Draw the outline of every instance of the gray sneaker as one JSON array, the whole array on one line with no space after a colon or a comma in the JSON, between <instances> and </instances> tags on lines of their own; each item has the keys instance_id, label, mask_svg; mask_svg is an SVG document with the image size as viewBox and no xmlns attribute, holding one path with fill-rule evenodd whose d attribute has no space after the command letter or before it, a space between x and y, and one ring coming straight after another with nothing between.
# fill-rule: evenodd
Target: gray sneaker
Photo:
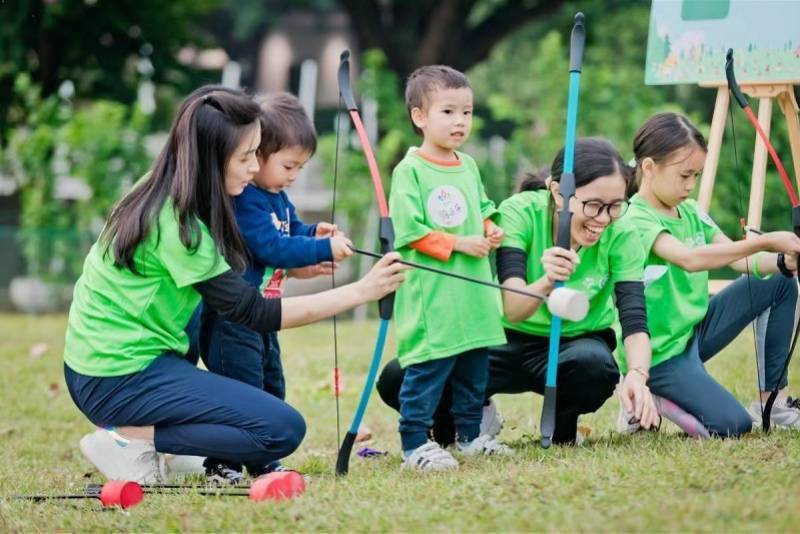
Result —
<instances>
[{"instance_id":1,"label":"gray sneaker","mask_svg":"<svg viewBox=\"0 0 800 534\"><path fill-rule=\"evenodd\" d=\"M513 454L513 451L507 446L496 441L493 437L484 434L469 442L465 443L456 440L456 447L459 452L467 456L475 456L480 455L493 456L505 456Z\"/></svg>"},{"instance_id":2,"label":"gray sneaker","mask_svg":"<svg viewBox=\"0 0 800 534\"><path fill-rule=\"evenodd\" d=\"M447 451L443 449L435 442L429 441L411 452L404 460L401 466L402 469L407 469L423 471L437 471L458 469L459 465L458 461Z\"/></svg>"},{"instance_id":3,"label":"gray sneaker","mask_svg":"<svg viewBox=\"0 0 800 534\"><path fill-rule=\"evenodd\" d=\"M777 399L774 404L770 415L770 421L772 426L786 429L800 429L800 399L795 399L791 397L787 397L784 399ZM748 409L748 411L755 424L760 426L762 423L762 403L753 401Z\"/></svg>"}]
</instances>

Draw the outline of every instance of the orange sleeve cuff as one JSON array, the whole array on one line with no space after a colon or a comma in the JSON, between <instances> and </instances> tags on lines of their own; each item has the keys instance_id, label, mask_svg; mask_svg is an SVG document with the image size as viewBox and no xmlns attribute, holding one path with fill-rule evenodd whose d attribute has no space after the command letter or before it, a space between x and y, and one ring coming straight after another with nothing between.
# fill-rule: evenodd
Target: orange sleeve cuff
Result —
<instances>
[{"instance_id":1,"label":"orange sleeve cuff","mask_svg":"<svg viewBox=\"0 0 800 534\"><path fill-rule=\"evenodd\" d=\"M443 232L433 231L422 238L409 244L409 247L422 253L442 261L448 261L455 247L456 240L456 236Z\"/></svg>"}]
</instances>

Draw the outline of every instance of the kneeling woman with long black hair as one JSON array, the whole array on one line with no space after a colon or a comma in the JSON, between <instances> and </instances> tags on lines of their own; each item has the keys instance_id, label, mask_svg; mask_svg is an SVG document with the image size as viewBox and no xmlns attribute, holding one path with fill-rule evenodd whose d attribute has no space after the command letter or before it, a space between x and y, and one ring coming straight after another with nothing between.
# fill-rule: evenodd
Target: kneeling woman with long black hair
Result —
<instances>
[{"instance_id":1,"label":"kneeling woman with long black hair","mask_svg":"<svg viewBox=\"0 0 800 534\"><path fill-rule=\"evenodd\" d=\"M166 476L162 453L215 457L248 465L265 465L293 453L305 435L305 422L299 413L282 400L249 385L198 369L184 358L189 346L185 328L202 295L206 304L229 319L264 333L314 322L393 292L403 280L403 265L391 263L400 256L392 254L382 259L360 281L315 295L281 299L265 299L239 276L245 265L246 250L235 221L230 197L240 195L259 167L255 153L260 143L259 106L241 93L214 86L198 89L182 103L165 145L150 174L118 203L97 243L91 248L76 286L68 323L64 352L66 384L76 405L97 427L110 428L129 443L122 447L103 429L81 439L81 451L106 477L155 483Z\"/></svg>"}]
</instances>

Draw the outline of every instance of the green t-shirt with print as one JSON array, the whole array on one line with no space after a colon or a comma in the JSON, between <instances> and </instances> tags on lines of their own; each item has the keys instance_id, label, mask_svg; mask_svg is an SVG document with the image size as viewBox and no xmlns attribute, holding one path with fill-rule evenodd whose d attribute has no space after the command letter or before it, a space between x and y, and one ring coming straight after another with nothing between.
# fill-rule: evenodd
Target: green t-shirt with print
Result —
<instances>
[{"instance_id":1,"label":"green t-shirt with print","mask_svg":"<svg viewBox=\"0 0 800 534\"><path fill-rule=\"evenodd\" d=\"M472 158L458 151L460 164L456 166L443 166L428 161L417 155L413 147L394 169L389 202L395 230L395 247L407 260L487 281L493 280L489 260L454 252L445 263L407 246L434 231L462 236L483 235L483 221L495 213L495 206L486 196L477 166ZM402 366L453 356L472 349L504 344L506 340L500 321L497 290L413 268L406 273L406 280L397 291L394 313L398 339L398 359Z\"/></svg>"},{"instance_id":2,"label":"green t-shirt with print","mask_svg":"<svg viewBox=\"0 0 800 534\"><path fill-rule=\"evenodd\" d=\"M113 265L113 249L107 252L102 240L94 244L85 260L83 272L76 284L67 327L64 354L65 363L75 371L84 375L103 377L131 374L146 368L155 358L168 351L185 354L190 343L184 330L201 297L192 285L223 273L230 268L218 251L209 232L203 223L199 222L201 237L198 250L190 251L180 242L178 222L170 201L160 211L157 221L134 252L134 261L140 275Z\"/></svg>"},{"instance_id":3,"label":"green t-shirt with print","mask_svg":"<svg viewBox=\"0 0 800 534\"><path fill-rule=\"evenodd\" d=\"M583 292L589 298L589 311L585 318L576 322L563 320L561 332L563 336L572 337L603 330L613 326L617 318L614 302L614 283L622 281L641 281L644 262L644 252L639 242L635 229L623 220L616 220L606 228L595 245L581 248L577 253L581 261L564 286ZM499 207L498 223L507 235L502 246L520 249L527 254L527 281L532 283L544 276L545 272L541 259L545 250L554 246L553 233L553 208L550 204L550 192L545 190L519 192L506 200ZM534 314L520 322L511 322L503 317L503 323L506 328L537 336L549 336L552 316L546 305L541 305Z\"/></svg>"},{"instance_id":4,"label":"green t-shirt with print","mask_svg":"<svg viewBox=\"0 0 800 534\"><path fill-rule=\"evenodd\" d=\"M711 243L720 230L714 221L700 209L695 200L686 200L677 206L678 217L672 217L659 212L636 194L631 200L631 206L623 218L633 225L639 233L646 256L645 278L650 278L647 272L657 272L653 279L645 282L645 292L648 322L652 347L652 367L682 353L693 335L695 326L706 316L709 301L708 290L708 271L690 273L656 255L652 249L654 242L661 233L667 232L691 249ZM622 371L627 371L621 346L617 352L618 362Z\"/></svg>"}]
</instances>

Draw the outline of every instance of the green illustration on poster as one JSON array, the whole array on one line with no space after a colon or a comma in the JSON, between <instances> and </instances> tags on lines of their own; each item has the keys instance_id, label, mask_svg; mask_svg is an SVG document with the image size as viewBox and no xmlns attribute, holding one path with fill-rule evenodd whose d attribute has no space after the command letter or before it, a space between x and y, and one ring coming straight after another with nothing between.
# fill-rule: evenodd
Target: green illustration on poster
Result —
<instances>
[{"instance_id":1,"label":"green illustration on poster","mask_svg":"<svg viewBox=\"0 0 800 534\"><path fill-rule=\"evenodd\" d=\"M725 54L729 47L735 51L737 77L741 83L768 82L800 82L800 0L652 0L647 52L645 82L649 85L677 84L707 82L725 82L724 68Z\"/></svg>"}]
</instances>

